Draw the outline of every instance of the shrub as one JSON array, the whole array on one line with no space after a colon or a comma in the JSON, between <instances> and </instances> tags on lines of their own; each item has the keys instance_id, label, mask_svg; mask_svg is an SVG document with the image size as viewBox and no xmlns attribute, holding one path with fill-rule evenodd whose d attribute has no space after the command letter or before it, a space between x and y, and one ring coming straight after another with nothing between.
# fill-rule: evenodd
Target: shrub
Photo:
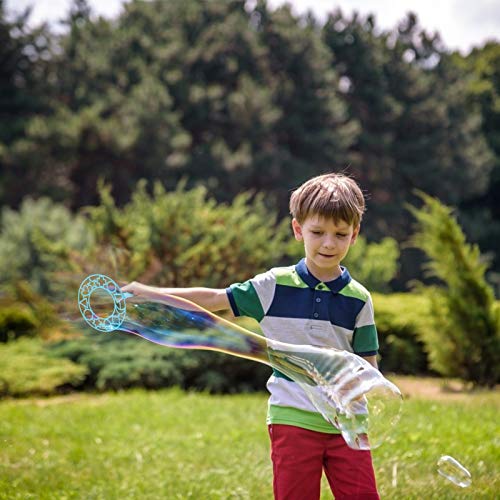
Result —
<instances>
[{"instance_id":1,"label":"shrub","mask_svg":"<svg viewBox=\"0 0 500 500\"><path fill-rule=\"evenodd\" d=\"M285 254L285 242L291 238L288 224L278 223L276 214L267 208L261 195L253 197L248 193L237 195L230 205L220 204L207 196L207 191L203 186L187 190L184 182L180 183L175 191L167 192L160 183L155 183L152 195L148 194L145 182L141 182L134 193L131 202L122 208L116 207L107 187L101 188L101 205L88 209L91 223L101 247L109 246L123 250L117 271L125 279L140 279L150 284L161 284L165 286L195 286L226 287L235 276L239 280L244 280L264 270L282 259ZM109 263L102 259L102 252L98 249L93 272L110 273Z\"/></svg>"},{"instance_id":2,"label":"shrub","mask_svg":"<svg viewBox=\"0 0 500 500\"><path fill-rule=\"evenodd\" d=\"M6 342L22 336L35 336L38 325L38 321L32 311L26 306L22 304L18 304L0 307L0 342Z\"/></svg>"},{"instance_id":3,"label":"shrub","mask_svg":"<svg viewBox=\"0 0 500 500\"><path fill-rule=\"evenodd\" d=\"M51 350L54 355L65 358L85 366L87 370L87 375L80 385L80 389L114 390L138 387L153 389L172 386L178 386L184 389L204 390L213 393L247 392L263 389L270 371L266 366L250 361L221 353L195 350L185 350L158 346L139 338L118 332L103 334L89 331L85 336L77 339L62 341L52 346Z\"/></svg>"},{"instance_id":4,"label":"shrub","mask_svg":"<svg viewBox=\"0 0 500 500\"><path fill-rule=\"evenodd\" d=\"M35 200L26 197L18 212L8 208L3 208L0 229L0 282L5 287L12 287L21 280L28 281L35 293L48 294L56 292L59 282L53 279L53 273L68 268L68 257L71 251L83 251L91 242L91 235L85 224L85 220L80 216L74 216L63 205L57 204L46 198Z\"/></svg>"},{"instance_id":5,"label":"shrub","mask_svg":"<svg viewBox=\"0 0 500 500\"><path fill-rule=\"evenodd\" d=\"M466 243L465 237L450 208L443 205L436 199L420 193L424 205L421 209L409 208L416 219L416 230L411 240L412 244L423 251L429 259L426 268L428 275L440 281L438 285L423 287L431 299L430 317L432 321L432 328L427 329L424 338L429 354L432 367L445 376L458 377L475 385L494 386L500 380L500 317L492 289L487 283L484 276L487 267L482 260L478 246Z\"/></svg>"},{"instance_id":6,"label":"shrub","mask_svg":"<svg viewBox=\"0 0 500 500\"><path fill-rule=\"evenodd\" d=\"M4 344L0 344L0 364L2 368L0 372L0 397L8 396L49 395L64 391L77 386L85 376L86 370L85 366L78 365L68 360L51 357L39 339L20 339Z\"/></svg>"},{"instance_id":7,"label":"shrub","mask_svg":"<svg viewBox=\"0 0 500 500\"><path fill-rule=\"evenodd\" d=\"M5 341L22 336L38 336L44 339L51 338L58 335L63 331L68 329L68 324L62 321L58 314L62 309L63 304L62 301L51 301L47 298L39 293L35 293L30 283L23 281L19 281L10 287L9 293L4 297L0 303L0 318L2 318L2 311L5 311L4 318L4 326L3 331L9 330L11 332L4 339ZM71 300L71 307L74 311L74 300ZM2 320L0 320L0 333L2 330Z\"/></svg>"},{"instance_id":8,"label":"shrub","mask_svg":"<svg viewBox=\"0 0 500 500\"><path fill-rule=\"evenodd\" d=\"M400 254L397 241L392 238L387 237L378 242L367 243L367 240L363 236L359 236L355 244L350 249L343 264L347 267L354 278L359 281L371 291L384 292L390 291L390 283L396 275L398 268L398 261Z\"/></svg>"},{"instance_id":9,"label":"shrub","mask_svg":"<svg viewBox=\"0 0 500 500\"><path fill-rule=\"evenodd\" d=\"M428 359L422 339L425 331L428 327L427 318L430 305L428 299L423 295L412 293L402 293L386 295L375 293L372 297L374 302L375 316L379 337L380 369L385 372L394 372L402 374L425 374L429 372Z\"/></svg>"}]
</instances>

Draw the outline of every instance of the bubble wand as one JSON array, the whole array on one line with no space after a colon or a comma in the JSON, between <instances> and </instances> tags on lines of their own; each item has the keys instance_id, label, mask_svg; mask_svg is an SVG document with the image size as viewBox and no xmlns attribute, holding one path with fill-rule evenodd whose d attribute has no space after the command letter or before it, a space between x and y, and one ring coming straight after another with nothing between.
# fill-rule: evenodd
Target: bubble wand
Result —
<instances>
[{"instance_id":1,"label":"bubble wand","mask_svg":"<svg viewBox=\"0 0 500 500\"><path fill-rule=\"evenodd\" d=\"M399 420L402 401L400 390L366 361L353 353L332 348L290 344L273 340L247 330L212 313L185 299L170 295L164 295L161 300L145 300L123 292L111 278L100 274L89 275L81 284L78 293L79 309L86 322L93 328L104 333L119 330L136 335L154 343L173 348L214 350L267 364L295 382L300 386L323 417L341 432L347 444L354 449L364 450L376 448L384 441ZM127 309L127 299L133 305Z\"/></svg>"}]
</instances>

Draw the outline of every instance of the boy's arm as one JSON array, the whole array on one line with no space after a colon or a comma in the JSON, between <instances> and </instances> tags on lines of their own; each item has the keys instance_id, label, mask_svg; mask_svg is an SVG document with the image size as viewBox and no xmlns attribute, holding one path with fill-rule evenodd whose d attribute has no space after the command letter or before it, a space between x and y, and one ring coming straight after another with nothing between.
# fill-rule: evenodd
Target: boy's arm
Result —
<instances>
[{"instance_id":1,"label":"boy's arm","mask_svg":"<svg viewBox=\"0 0 500 500\"><path fill-rule=\"evenodd\" d=\"M377 356L375 355L371 355L373 356L363 356L363 358L375 368L378 369Z\"/></svg>"},{"instance_id":2,"label":"boy's arm","mask_svg":"<svg viewBox=\"0 0 500 500\"><path fill-rule=\"evenodd\" d=\"M161 300L164 295L172 295L186 299L210 311L219 311L229 309L230 305L225 289L215 289L199 287L187 288L162 288L145 285L138 282L132 282L121 288L121 290L146 299L157 300Z\"/></svg>"}]
</instances>

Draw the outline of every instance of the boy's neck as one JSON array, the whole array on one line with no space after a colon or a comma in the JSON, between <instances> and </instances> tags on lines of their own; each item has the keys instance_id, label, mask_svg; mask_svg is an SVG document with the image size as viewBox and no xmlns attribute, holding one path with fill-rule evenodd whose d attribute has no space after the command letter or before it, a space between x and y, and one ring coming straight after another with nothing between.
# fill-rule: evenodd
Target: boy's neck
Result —
<instances>
[{"instance_id":1,"label":"boy's neck","mask_svg":"<svg viewBox=\"0 0 500 500\"><path fill-rule=\"evenodd\" d=\"M306 256L306 265L309 271L315 278L324 283L332 281L336 279L341 276L342 272L341 266L339 265L334 269L322 272L311 267Z\"/></svg>"}]
</instances>

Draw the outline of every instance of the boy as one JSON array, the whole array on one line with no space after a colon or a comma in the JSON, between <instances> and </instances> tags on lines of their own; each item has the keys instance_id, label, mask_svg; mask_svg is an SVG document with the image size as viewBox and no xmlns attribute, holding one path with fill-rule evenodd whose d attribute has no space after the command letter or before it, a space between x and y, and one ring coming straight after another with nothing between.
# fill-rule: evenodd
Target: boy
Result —
<instances>
[{"instance_id":1,"label":"boy","mask_svg":"<svg viewBox=\"0 0 500 500\"><path fill-rule=\"evenodd\" d=\"M347 270L339 265L357 239L365 206L363 194L354 180L342 174L327 174L310 179L291 194L290 207L294 237L304 244L305 258L294 266L272 269L245 282L233 284L227 289L188 288L162 289L132 283L123 288L124 291L151 298L160 298L164 294L176 295L190 300L211 311L231 309L235 316L243 315L257 318L266 337L293 344L308 344L350 351L362 356L375 367L378 344L371 299L366 289L352 279ZM353 450L347 446L338 430L322 417L299 386L275 369L267 384L270 395L267 421L271 443L271 456L273 463L273 487L276 500L317 500L320 496L321 475L324 469L335 499L378 499L370 451Z\"/></svg>"}]
</instances>

